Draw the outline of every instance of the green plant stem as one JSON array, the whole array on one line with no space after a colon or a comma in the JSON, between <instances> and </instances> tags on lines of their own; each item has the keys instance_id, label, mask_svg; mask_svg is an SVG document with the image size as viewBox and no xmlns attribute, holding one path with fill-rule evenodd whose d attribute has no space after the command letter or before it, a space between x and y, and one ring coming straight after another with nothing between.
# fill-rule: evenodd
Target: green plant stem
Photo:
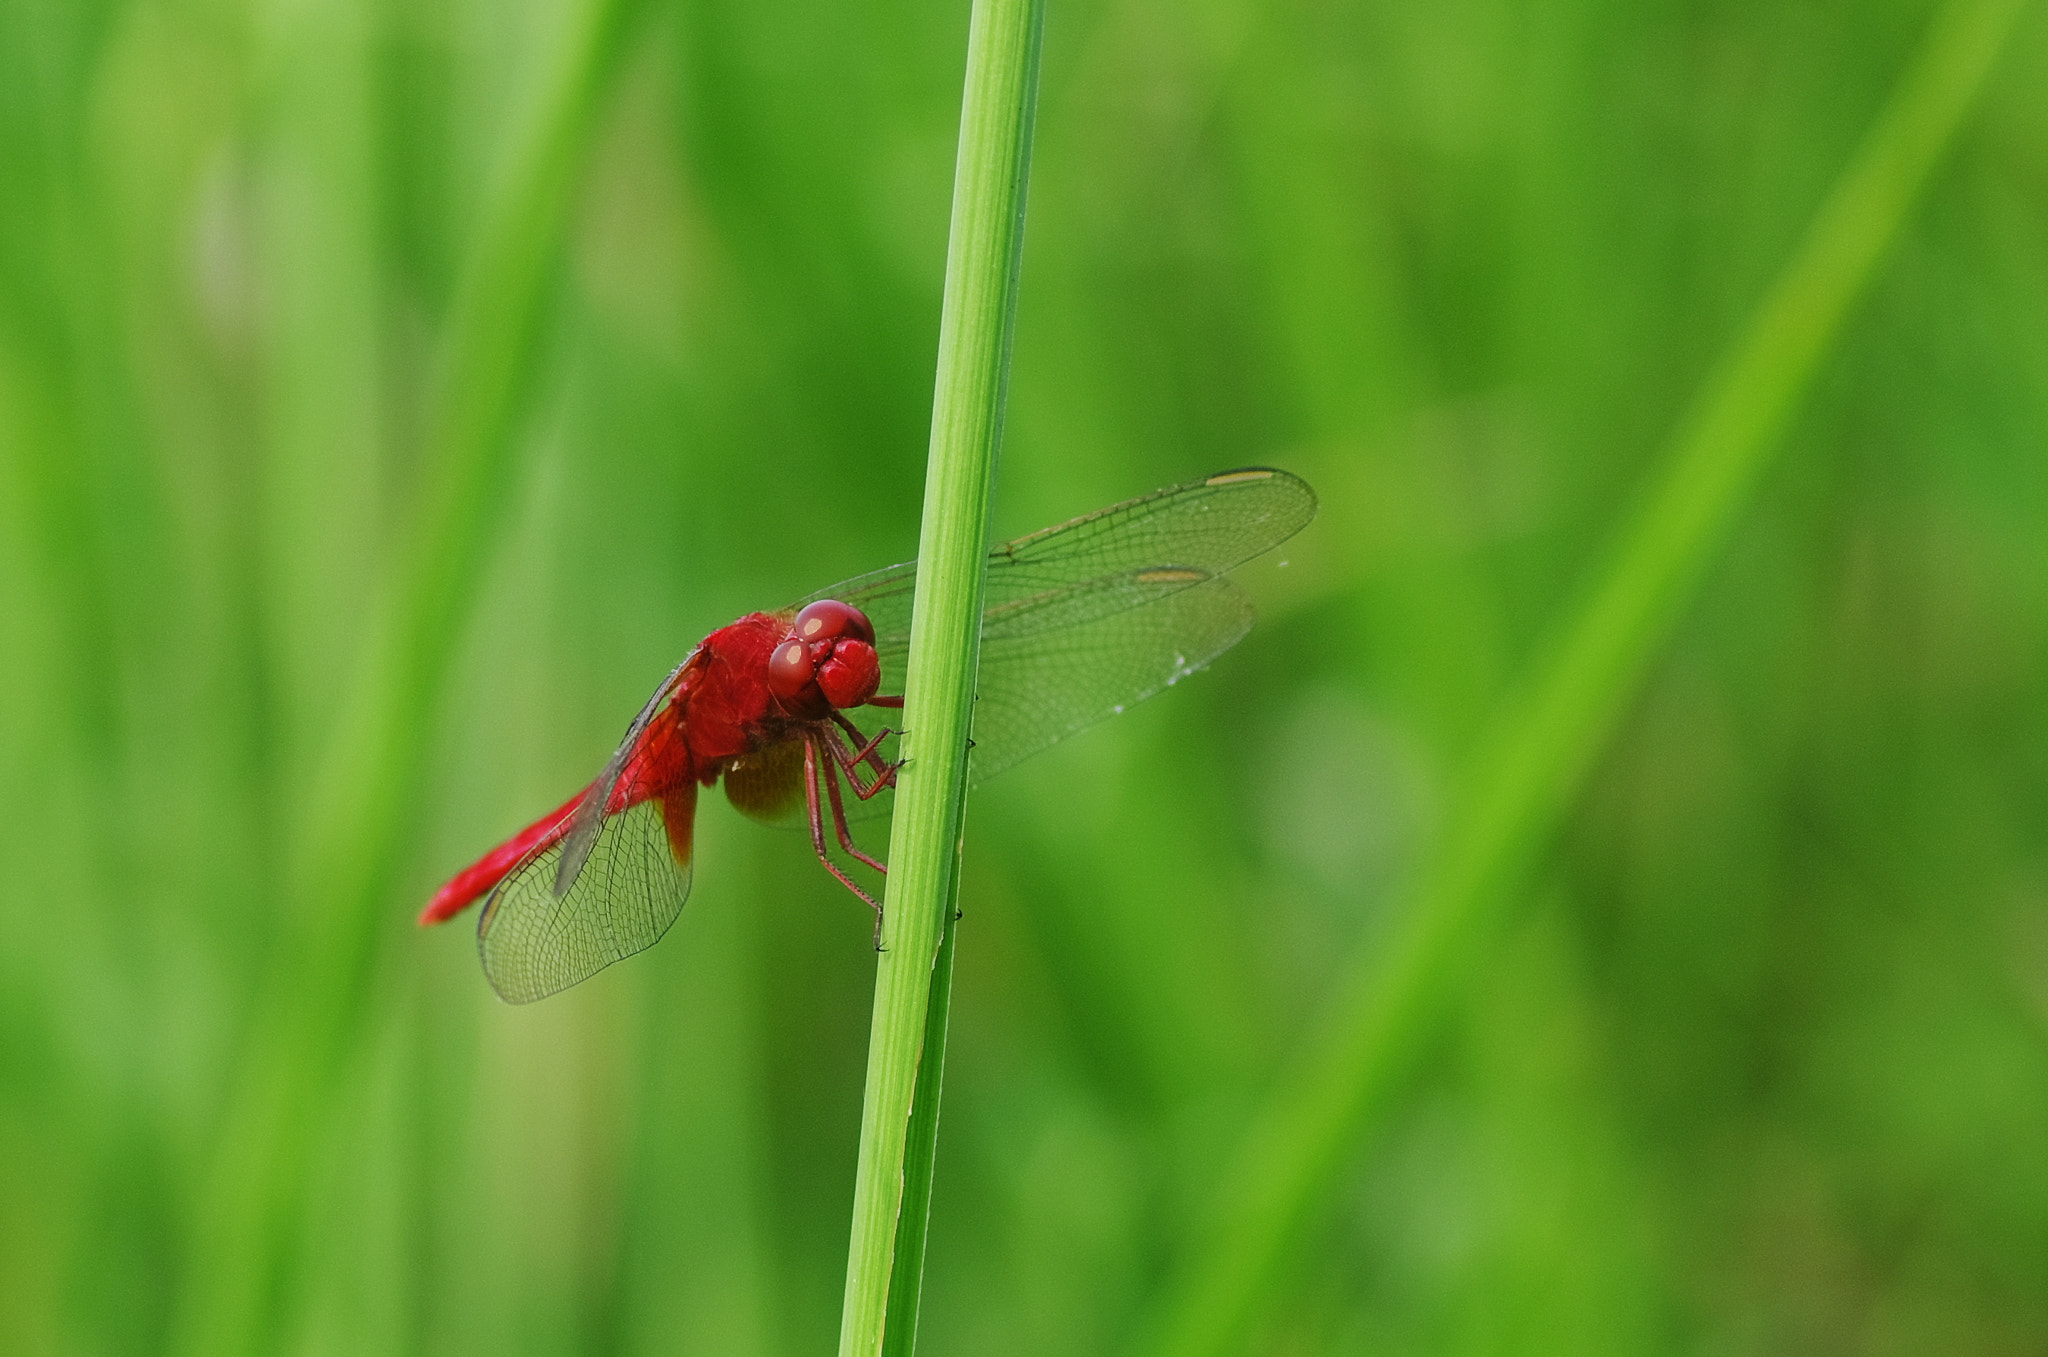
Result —
<instances>
[{"instance_id":1,"label":"green plant stem","mask_svg":"<svg viewBox=\"0 0 2048 1357\"><path fill-rule=\"evenodd\" d=\"M957 914L951 903L957 900L959 881L959 856L956 852L949 906L942 921L941 939L933 971L920 1075L915 1087L906 1140L903 1199L899 1212L882 1352L884 1357L910 1357L915 1347L929 1213L957 931Z\"/></svg>"},{"instance_id":2,"label":"green plant stem","mask_svg":"<svg viewBox=\"0 0 2048 1357\"><path fill-rule=\"evenodd\" d=\"M994 463L1000 441L1021 247L1043 0L975 0L970 25L910 652L905 675L904 734L892 829L882 951L878 963L840 1343L840 1357L873 1357L893 1325L906 1353L915 1313L891 1313L891 1292L914 1309L918 1286L891 1287L902 1233L910 1236L902 1257L922 1262L923 1209L904 1212L913 1107L921 1080L927 1089L926 1133L934 1124L943 1050L945 999L933 1010L934 991L948 992L951 948L939 949L956 887ZM929 1189L930 1147L918 1166L928 1181L909 1194L921 1203Z\"/></svg>"},{"instance_id":3,"label":"green plant stem","mask_svg":"<svg viewBox=\"0 0 2048 1357\"><path fill-rule=\"evenodd\" d=\"M419 817L430 726L510 481L517 419L537 350L561 227L600 92L607 86L633 0L587 0L539 126L499 211L489 219L451 317L425 484L402 568L395 572L360 680L311 797L301 841L291 846L289 913L256 1000L195 1212L189 1271L172 1323L167 1349L191 1357L226 1357L271 1349L272 1297L282 1295L311 1146L326 1121L372 985L376 939L396 919L392 890Z\"/></svg>"},{"instance_id":4,"label":"green plant stem","mask_svg":"<svg viewBox=\"0 0 2048 1357\"><path fill-rule=\"evenodd\" d=\"M1980 87L2026 0L1958 0L1939 13L1923 46L1811 224L1803 242L1676 429L1648 494L1620 532L1605 570L1500 715L1442 845L1395 935L1354 960L1339 980L1326 1023L1303 1061L1277 1090L1216 1199L1140 1350L1182 1357L1228 1352L1254 1316L1290 1244L1332 1192L1360 1142L1384 1112L1423 1040L1453 1007L1501 924L1509 898L1565 812L1642 676L1746 502L1843 323Z\"/></svg>"}]
</instances>

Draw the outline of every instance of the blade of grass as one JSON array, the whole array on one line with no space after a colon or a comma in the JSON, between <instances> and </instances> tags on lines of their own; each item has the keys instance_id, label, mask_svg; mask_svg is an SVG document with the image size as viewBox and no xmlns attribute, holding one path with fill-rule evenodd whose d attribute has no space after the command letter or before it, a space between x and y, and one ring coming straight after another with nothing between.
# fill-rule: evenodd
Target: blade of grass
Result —
<instances>
[{"instance_id":1,"label":"blade of grass","mask_svg":"<svg viewBox=\"0 0 2048 1357\"><path fill-rule=\"evenodd\" d=\"M878 963L839 1353L844 1357L872 1357L893 1330L895 1351L910 1352L918 1285L892 1285L898 1260L921 1267L952 952L949 925L960 845L994 463L1001 436L1019 268L1043 11L1042 0L974 0L970 26L910 651L906 666L903 753L892 828L882 951ZM924 1181L905 1184L912 1162Z\"/></svg>"},{"instance_id":2,"label":"blade of grass","mask_svg":"<svg viewBox=\"0 0 2048 1357\"><path fill-rule=\"evenodd\" d=\"M903 1198L899 1212L882 1352L884 1357L910 1357L915 1348L932 1183L956 940L960 854L956 850L950 891L933 973L922 1055L923 1073L915 1084L905 1151Z\"/></svg>"},{"instance_id":3,"label":"blade of grass","mask_svg":"<svg viewBox=\"0 0 2048 1357\"><path fill-rule=\"evenodd\" d=\"M170 1336L173 1353L220 1357L262 1349L302 1194L303 1172L370 994L375 940L392 912L391 889L418 820L430 723L507 489L521 399L538 350L557 242L594 111L616 65L632 0L588 0L513 184L485 226L445 334L443 381L427 454L427 470L407 555L383 603L379 631L308 808L302 841L293 845L289 917L259 993L195 1211L190 1266Z\"/></svg>"},{"instance_id":4,"label":"blade of grass","mask_svg":"<svg viewBox=\"0 0 2048 1357\"><path fill-rule=\"evenodd\" d=\"M1449 1011L1506 911L1508 896L1564 813L1635 687L1729 530L1862 290L1983 82L2026 0L1957 0L1939 12L1923 45L1808 229L1802 244L1678 425L1650 492L1620 532L1607 565L1578 611L1563 622L1523 688L1505 703L1435 861L1421 880L1398 934L1355 960L1339 979L1325 1025L1261 1114L1139 1349L1181 1357L1227 1352L1255 1315L1288 1248L1324 1200L1391 1099L1424 1038Z\"/></svg>"}]
</instances>

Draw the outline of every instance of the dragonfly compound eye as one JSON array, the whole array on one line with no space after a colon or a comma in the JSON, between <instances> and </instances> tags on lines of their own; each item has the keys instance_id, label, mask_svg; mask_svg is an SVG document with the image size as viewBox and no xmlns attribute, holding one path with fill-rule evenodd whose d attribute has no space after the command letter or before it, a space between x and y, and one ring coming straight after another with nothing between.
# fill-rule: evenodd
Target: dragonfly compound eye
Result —
<instances>
[{"instance_id":1,"label":"dragonfly compound eye","mask_svg":"<svg viewBox=\"0 0 2048 1357\"><path fill-rule=\"evenodd\" d=\"M815 667L807 647L800 641L791 639L780 643L773 652L767 666L769 691L780 700L789 701L799 698L811 684L815 675Z\"/></svg>"},{"instance_id":2,"label":"dragonfly compound eye","mask_svg":"<svg viewBox=\"0 0 2048 1357\"><path fill-rule=\"evenodd\" d=\"M863 641L847 638L836 645L830 658L817 668L817 682L826 699L836 708L854 707L866 702L878 689L880 680L878 658L873 646Z\"/></svg>"},{"instance_id":3,"label":"dragonfly compound eye","mask_svg":"<svg viewBox=\"0 0 2048 1357\"><path fill-rule=\"evenodd\" d=\"M792 634L801 641L812 642L848 637L873 645L874 631L867 617L858 609L836 600L824 599L809 604L798 614L793 624Z\"/></svg>"}]
</instances>

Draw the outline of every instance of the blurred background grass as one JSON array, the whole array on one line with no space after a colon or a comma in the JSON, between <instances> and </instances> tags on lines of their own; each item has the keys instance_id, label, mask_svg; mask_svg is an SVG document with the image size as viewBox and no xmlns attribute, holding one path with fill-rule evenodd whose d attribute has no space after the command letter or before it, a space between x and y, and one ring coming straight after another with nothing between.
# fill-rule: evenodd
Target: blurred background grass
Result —
<instances>
[{"instance_id":1,"label":"blurred background grass","mask_svg":"<svg viewBox=\"0 0 2048 1357\"><path fill-rule=\"evenodd\" d=\"M420 935L410 917L438 880L589 776L650 686L711 626L910 553L923 458L965 8L567 0L18 0L0 9L0 1019L0 1350L789 1354L826 1349L836 1328L871 968L866 917L790 837L706 803L696 895L664 946L530 1011L490 999L464 927ZM1265 619L1211 674L995 782L970 805L963 927L922 1336L929 1352L1106 1353L1141 1321L1249 1117L1353 947L1391 928L1500 696L1579 593L1685 403L1781 266L1927 26L1926 4L1352 3L1051 8L999 530L1008 535L1226 465L1286 464L1323 493L1310 533L1244 574ZM1251 1351L2021 1353L2048 1343L2048 375L2048 27L2033 13L1845 334L1779 460L1428 1060L1326 1203Z\"/></svg>"}]
</instances>

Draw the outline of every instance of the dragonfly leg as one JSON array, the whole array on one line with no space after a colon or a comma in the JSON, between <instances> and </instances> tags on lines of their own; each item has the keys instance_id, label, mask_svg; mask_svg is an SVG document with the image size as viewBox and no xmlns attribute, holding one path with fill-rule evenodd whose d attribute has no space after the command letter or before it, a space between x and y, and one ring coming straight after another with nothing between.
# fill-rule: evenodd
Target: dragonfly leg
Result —
<instances>
[{"instance_id":1,"label":"dragonfly leg","mask_svg":"<svg viewBox=\"0 0 2048 1357\"><path fill-rule=\"evenodd\" d=\"M900 709L904 704L904 698L900 695L894 696L876 696L868 698L865 705Z\"/></svg>"},{"instance_id":2,"label":"dragonfly leg","mask_svg":"<svg viewBox=\"0 0 2048 1357\"><path fill-rule=\"evenodd\" d=\"M819 786L821 775L829 777L829 763L821 770L815 739L807 737L804 741L806 803L813 846L820 861L837 880L871 908L875 914L875 947L880 951L883 916L883 906L850 878L830 857L825 840ZM843 841L848 837L835 784L828 784L836 827Z\"/></svg>"},{"instance_id":3,"label":"dragonfly leg","mask_svg":"<svg viewBox=\"0 0 2048 1357\"><path fill-rule=\"evenodd\" d=\"M892 777L896 764L885 764L877 752L879 744L890 735L902 733L887 727L882 727L872 739L865 738L859 728L841 713L835 710L831 715L834 722L860 745L840 761L851 777L858 762L866 761L880 777ZM835 748L844 749L835 742Z\"/></svg>"},{"instance_id":4,"label":"dragonfly leg","mask_svg":"<svg viewBox=\"0 0 2048 1357\"><path fill-rule=\"evenodd\" d=\"M897 732L886 726L880 729L873 738L865 740L851 755L852 762L868 761L873 764L878 772L882 771L882 763L876 751L882 740ZM836 724L857 742L864 739L859 728L841 713L835 710L831 714ZM852 764L844 764L850 770Z\"/></svg>"},{"instance_id":5,"label":"dragonfly leg","mask_svg":"<svg viewBox=\"0 0 2048 1357\"><path fill-rule=\"evenodd\" d=\"M853 841L846 817L834 767L830 761L823 761L820 766L833 817L838 843L849 855L880 873L886 874L886 865L862 851Z\"/></svg>"},{"instance_id":6,"label":"dragonfly leg","mask_svg":"<svg viewBox=\"0 0 2048 1357\"><path fill-rule=\"evenodd\" d=\"M859 750L849 748L838 732L827 729L822 732L835 759L845 773L855 795L862 801L870 800L882 790L894 786L896 771L900 763L884 763L874 751L881 740L892 732L885 728L871 740L867 740ZM864 784L859 771L863 759L875 770L872 779ZM857 739L862 736L858 728L841 719L841 723Z\"/></svg>"},{"instance_id":7,"label":"dragonfly leg","mask_svg":"<svg viewBox=\"0 0 2048 1357\"><path fill-rule=\"evenodd\" d=\"M864 802L871 799L882 791L894 786L896 769L901 765L893 763L885 766L865 783L861 779L858 762L837 732L823 731L821 738L825 739L856 797Z\"/></svg>"}]
</instances>

